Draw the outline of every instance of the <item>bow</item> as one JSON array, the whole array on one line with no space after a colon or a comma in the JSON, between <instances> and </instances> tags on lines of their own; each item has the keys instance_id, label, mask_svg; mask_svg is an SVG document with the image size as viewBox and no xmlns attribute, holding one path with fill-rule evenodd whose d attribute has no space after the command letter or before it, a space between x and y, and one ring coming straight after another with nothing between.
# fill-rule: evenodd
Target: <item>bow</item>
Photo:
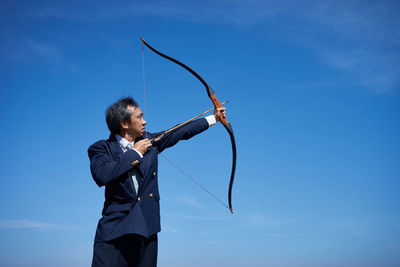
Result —
<instances>
[{"instance_id":1,"label":"bow","mask_svg":"<svg viewBox=\"0 0 400 267\"><path fill-rule=\"evenodd\" d=\"M213 90L202 77L189 67L181 62L175 59L160 52L151 46L140 36L141 41L151 50L157 54L177 64L185 69L195 76L205 87L208 95L214 105L215 109L223 107L222 105L218 99L217 99ZM232 202L232 190L235 173L236 165L236 145L233 130L231 125L226 119L225 115L220 115L220 121L223 125L227 131L230 137L231 142L233 159L232 160L232 164L231 175L229 184L228 197L228 202L231 213L233 213Z\"/></svg>"}]
</instances>

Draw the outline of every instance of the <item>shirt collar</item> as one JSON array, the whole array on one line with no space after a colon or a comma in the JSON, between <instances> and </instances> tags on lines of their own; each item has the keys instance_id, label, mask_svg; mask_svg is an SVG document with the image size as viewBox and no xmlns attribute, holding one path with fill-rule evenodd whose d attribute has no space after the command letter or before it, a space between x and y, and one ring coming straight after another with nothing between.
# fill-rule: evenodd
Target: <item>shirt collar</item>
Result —
<instances>
[{"instance_id":1,"label":"shirt collar","mask_svg":"<svg viewBox=\"0 0 400 267\"><path fill-rule=\"evenodd\" d=\"M127 148L126 147L129 143L129 141L128 141L124 138L117 134L115 136L116 139L123 148ZM135 142L130 143L133 145L134 143Z\"/></svg>"}]
</instances>

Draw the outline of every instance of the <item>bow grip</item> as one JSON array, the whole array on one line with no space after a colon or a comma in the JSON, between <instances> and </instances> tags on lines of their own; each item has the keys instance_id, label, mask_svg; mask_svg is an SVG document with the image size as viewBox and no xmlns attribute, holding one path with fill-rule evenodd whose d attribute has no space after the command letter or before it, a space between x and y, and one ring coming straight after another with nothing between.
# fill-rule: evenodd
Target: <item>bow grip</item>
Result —
<instances>
[{"instance_id":1,"label":"bow grip","mask_svg":"<svg viewBox=\"0 0 400 267\"><path fill-rule=\"evenodd\" d=\"M216 108L221 108L222 106L222 105L218 99L216 98L215 94L212 94L210 97L213 103L215 108L218 109ZM220 121L223 125L227 125L229 123L226 119L226 116L224 115L220 115Z\"/></svg>"}]
</instances>

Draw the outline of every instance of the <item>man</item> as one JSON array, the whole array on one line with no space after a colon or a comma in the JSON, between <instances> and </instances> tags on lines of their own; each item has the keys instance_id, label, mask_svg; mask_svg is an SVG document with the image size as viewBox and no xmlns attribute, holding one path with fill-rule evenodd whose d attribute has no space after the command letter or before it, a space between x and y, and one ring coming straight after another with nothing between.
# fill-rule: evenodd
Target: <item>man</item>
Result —
<instances>
[{"instance_id":1,"label":"man","mask_svg":"<svg viewBox=\"0 0 400 267\"><path fill-rule=\"evenodd\" d=\"M225 108L216 109L213 115L193 121L163 136L157 141L151 140L160 133L153 134L145 131L146 122L138 105L132 98L128 97L120 100L108 107L106 114L106 122L111 133L109 139L99 141L89 147L88 152L90 160L90 167L93 178L99 187L105 186L105 199L102 217L99 221L95 237L92 267L157 266L157 233L161 231L160 220L158 180L158 154L165 149L174 145L181 140L187 140L214 125L225 112Z\"/></svg>"}]
</instances>

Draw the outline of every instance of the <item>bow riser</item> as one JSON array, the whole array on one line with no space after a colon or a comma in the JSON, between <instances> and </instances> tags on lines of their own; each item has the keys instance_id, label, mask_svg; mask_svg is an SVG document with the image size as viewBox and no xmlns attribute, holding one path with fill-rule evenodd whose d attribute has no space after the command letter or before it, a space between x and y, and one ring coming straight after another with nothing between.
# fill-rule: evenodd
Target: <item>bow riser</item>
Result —
<instances>
[{"instance_id":1,"label":"bow riser","mask_svg":"<svg viewBox=\"0 0 400 267\"><path fill-rule=\"evenodd\" d=\"M216 98L215 94L212 94L210 97L210 98L212 101L214 105L215 109L223 107L222 106L222 105L218 99ZM221 114L220 117L220 121L223 125L227 125L229 123L226 119L226 116Z\"/></svg>"}]
</instances>

